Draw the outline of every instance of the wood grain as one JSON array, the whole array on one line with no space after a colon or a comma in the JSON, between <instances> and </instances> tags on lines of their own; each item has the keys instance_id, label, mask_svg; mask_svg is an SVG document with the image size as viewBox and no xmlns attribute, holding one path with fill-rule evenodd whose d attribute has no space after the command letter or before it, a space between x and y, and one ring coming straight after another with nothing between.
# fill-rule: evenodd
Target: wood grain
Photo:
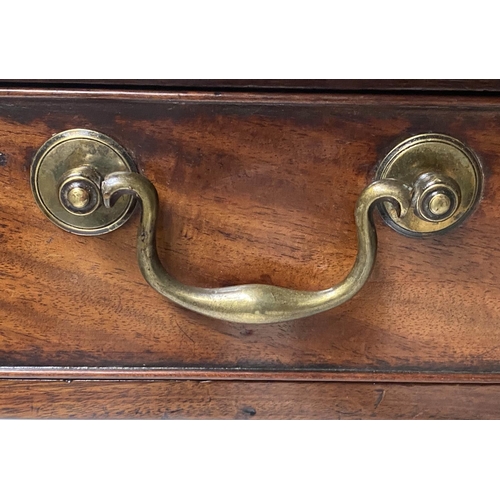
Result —
<instances>
[{"instance_id":1,"label":"wood grain","mask_svg":"<svg viewBox=\"0 0 500 500\"><path fill-rule=\"evenodd\" d=\"M500 153L500 99L496 97L240 94L146 92L6 90L0 92L0 286L0 365L52 367L163 367L174 371L186 368L307 372L319 370L329 373L395 374L395 378L422 373L500 374L500 238L499 234ZM52 225L36 206L29 188L29 166L36 150L53 134L69 128L90 128L109 135L126 148L158 189L160 198L159 253L168 270L183 282L204 287L256 282L310 290L328 287L342 279L352 265L356 251L353 211L358 194L373 178L378 161L401 140L421 132L437 132L452 135L474 149L483 164L486 177L484 197L476 212L463 227L443 236L417 240L398 235L378 220L379 252L373 277L356 298L332 311L302 320L275 325L245 326L210 320L172 305L145 284L134 259L137 216L116 233L88 239L68 234Z\"/></svg>"},{"instance_id":2,"label":"wood grain","mask_svg":"<svg viewBox=\"0 0 500 500\"><path fill-rule=\"evenodd\" d=\"M126 419L377 419L500 419L500 386L464 385L400 384L340 383L217 382L175 381L151 382L92 382L84 381L62 382L31 381L27 382L0 381L0 418Z\"/></svg>"}]
</instances>

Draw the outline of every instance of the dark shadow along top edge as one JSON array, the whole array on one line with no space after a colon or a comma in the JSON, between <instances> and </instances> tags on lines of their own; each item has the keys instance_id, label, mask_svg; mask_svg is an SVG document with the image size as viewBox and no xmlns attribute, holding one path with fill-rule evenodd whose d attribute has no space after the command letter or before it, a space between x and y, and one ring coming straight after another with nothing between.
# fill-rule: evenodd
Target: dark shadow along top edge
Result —
<instances>
[{"instance_id":1,"label":"dark shadow along top edge","mask_svg":"<svg viewBox=\"0 0 500 500\"><path fill-rule=\"evenodd\" d=\"M326 79L281 80L261 79L249 80L227 79L223 80L149 79L111 79L107 80L85 79L77 80L47 79L41 80L29 79L2 79L0 83L0 88L43 88L66 89L108 89L125 90L130 89L137 90L142 89L146 90L221 91L231 92L244 91L269 92L300 92L329 93L334 92L351 93L412 93L416 92L431 93L500 93L500 80L493 80L480 79L473 80L461 79L440 80L436 79L406 80L358 80L346 79L330 80Z\"/></svg>"}]
</instances>

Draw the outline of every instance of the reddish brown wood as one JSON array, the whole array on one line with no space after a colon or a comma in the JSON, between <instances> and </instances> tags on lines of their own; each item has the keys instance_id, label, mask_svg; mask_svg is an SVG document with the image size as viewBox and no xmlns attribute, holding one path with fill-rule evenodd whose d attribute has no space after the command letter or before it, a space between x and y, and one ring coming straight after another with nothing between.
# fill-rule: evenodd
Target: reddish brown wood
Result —
<instances>
[{"instance_id":1,"label":"reddish brown wood","mask_svg":"<svg viewBox=\"0 0 500 500\"><path fill-rule=\"evenodd\" d=\"M464 385L400 384L336 383L209 382L184 381L142 382L88 382L0 381L0 418L38 418L174 419L202 418L211 419L479 419L500 419L500 386Z\"/></svg>"},{"instance_id":2,"label":"reddish brown wood","mask_svg":"<svg viewBox=\"0 0 500 500\"><path fill-rule=\"evenodd\" d=\"M0 92L0 242L2 250L0 261L0 362L6 375L13 366L64 367L164 367L174 376L177 369L230 369L242 376L257 370L307 374L316 369L335 377L385 377L408 381L422 373L488 379L500 375L499 330L500 311L499 216L500 101L497 97L234 94L143 92L11 91ZM358 194L373 178L377 163L396 143L414 134L433 131L451 135L467 143L480 157L486 173L484 200L463 227L445 235L423 240L408 240L377 221L380 249L373 277L357 297L334 311L294 322L250 327L211 320L172 305L146 285L135 263L136 217L117 233L91 239L67 234L51 224L37 208L29 188L29 165L36 150L54 133L78 127L95 129L114 138L134 155L140 168L156 185L160 196L159 253L171 273L186 283L208 286L255 282L312 290L327 287L343 278L353 262L356 250L353 211Z\"/></svg>"},{"instance_id":3,"label":"reddish brown wood","mask_svg":"<svg viewBox=\"0 0 500 500\"><path fill-rule=\"evenodd\" d=\"M171 380L207 380L240 381L315 382L331 381L338 382L386 382L409 383L437 383L500 384L500 374L496 372L475 373L461 372L437 372L415 371L407 372L394 370L389 372L373 371L312 370L275 370L257 369L253 370L200 368L196 369L187 368L137 367L93 367L15 366L13 367L0 367L0 379L21 380L39 379L50 380Z\"/></svg>"}]
</instances>

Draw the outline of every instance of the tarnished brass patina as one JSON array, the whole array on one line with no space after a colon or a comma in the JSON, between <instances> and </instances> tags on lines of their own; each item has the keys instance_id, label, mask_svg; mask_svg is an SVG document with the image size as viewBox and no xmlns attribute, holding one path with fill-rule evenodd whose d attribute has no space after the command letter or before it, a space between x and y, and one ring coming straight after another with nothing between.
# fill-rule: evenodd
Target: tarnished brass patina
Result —
<instances>
[{"instance_id":1,"label":"tarnished brass patina","mask_svg":"<svg viewBox=\"0 0 500 500\"><path fill-rule=\"evenodd\" d=\"M68 192L65 198L69 206L73 208L78 210L82 210L86 208L90 203L91 198L91 194L83 187L79 186L72 186Z\"/></svg>"},{"instance_id":2,"label":"tarnished brass patina","mask_svg":"<svg viewBox=\"0 0 500 500\"><path fill-rule=\"evenodd\" d=\"M381 163L377 171L376 180L395 178L414 187L415 192L411 209L401 218L389 203L383 204L382 212L387 223L396 230L406 235L419 236L448 230L463 222L472 211L479 200L482 192L483 176L479 162L474 153L458 140L442 134L423 134L412 137L396 146Z\"/></svg>"},{"instance_id":3,"label":"tarnished brass patina","mask_svg":"<svg viewBox=\"0 0 500 500\"><path fill-rule=\"evenodd\" d=\"M430 234L450 228L462 222L477 202L481 193L482 173L475 156L460 143L446 136L431 134L411 138L395 148L381 164L377 178L360 193L355 210L358 243L358 254L352 269L344 280L330 288L316 292L293 290L269 285L253 284L209 289L184 285L171 276L164 268L157 254L155 233L158 214L158 198L156 189L147 178L137 173L129 157L110 139L94 132L79 130L60 134L44 145L33 162L32 171L33 192L38 203L51 220L64 229L81 234L98 234L117 228L125 221L136 198L142 202L142 212L137 241L137 254L139 266L145 279L156 291L183 307L217 319L250 324L282 322L312 315L336 307L353 297L367 281L374 266L377 248L376 230L372 218L374 205L383 205L386 220L392 227L407 235Z\"/></svg>"},{"instance_id":4,"label":"tarnished brass patina","mask_svg":"<svg viewBox=\"0 0 500 500\"><path fill-rule=\"evenodd\" d=\"M136 202L135 196L126 196L121 199L110 209L103 206L100 191L100 185L104 176L113 172L126 172L137 171L132 159L124 149L109 137L94 131L82 129L74 129L57 134L47 141L37 152L31 165L31 185L33 194L38 205L48 218L61 228L74 234L93 235L104 234L120 227L129 219Z\"/></svg>"},{"instance_id":5,"label":"tarnished brass patina","mask_svg":"<svg viewBox=\"0 0 500 500\"><path fill-rule=\"evenodd\" d=\"M68 170L61 178L59 184L59 200L62 206L70 213L76 215L89 215L99 208L102 204L101 188L102 178L99 172L93 166L84 166Z\"/></svg>"},{"instance_id":6,"label":"tarnished brass patina","mask_svg":"<svg viewBox=\"0 0 500 500\"><path fill-rule=\"evenodd\" d=\"M111 206L113 200L122 195L134 193L139 197L142 203L142 213L137 242L137 253L139 265L144 278L155 290L181 306L208 316L232 322L253 323L271 323L291 320L312 315L336 307L353 297L363 286L369 277L375 261L377 244L375 227L371 218L371 210L377 201L386 200L395 204L397 210L404 215L409 208L411 201L411 189L399 181L390 179L373 183L366 187L359 197L355 211L358 240L358 253L354 266L344 280L331 288L316 292L292 290L275 286L254 284L208 289L184 285L168 274L159 260L156 248L155 228L158 212L158 201L156 189L147 178L138 174L130 173L116 173L107 176L102 185L102 192L105 205Z\"/></svg>"}]
</instances>

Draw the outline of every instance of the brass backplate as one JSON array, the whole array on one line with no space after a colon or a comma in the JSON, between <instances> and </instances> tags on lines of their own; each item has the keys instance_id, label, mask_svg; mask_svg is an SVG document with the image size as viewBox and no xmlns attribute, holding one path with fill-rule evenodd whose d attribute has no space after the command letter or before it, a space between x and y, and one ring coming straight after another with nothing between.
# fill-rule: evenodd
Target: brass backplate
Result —
<instances>
[{"instance_id":1,"label":"brass backplate","mask_svg":"<svg viewBox=\"0 0 500 500\"><path fill-rule=\"evenodd\" d=\"M397 179L411 187L415 185L420 176L428 172L450 179L460 192L460 198L454 214L445 220L437 221L426 220L419 215L417 210L409 209L405 215L400 218L396 210L391 204L386 202L381 205L381 212L386 222L397 231L408 236L415 236L432 235L455 227L463 222L471 213L481 197L483 182L483 175L480 163L474 153L461 142L446 135L430 133L411 137L398 145L384 158L377 170L376 179Z\"/></svg>"},{"instance_id":2,"label":"brass backplate","mask_svg":"<svg viewBox=\"0 0 500 500\"><path fill-rule=\"evenodd\" d=\"M123 225L129 218L135 205L135 198L130 195L123 196L110 208L106 208L103 204L90 214L82 216L69 212L61 203L59 196L59 188L65 174L73 169L85 166L95 169L103 179L108 174L114 172L138 172L135 163L125 150L112 139L103 134L94 131L83 129L75 129L62 132L49 139L37 152L31 166L31 185L33 194L37 203L46 216L59 227L72 233L84 235L95 235L107 233Z\"/></svg>"}]
</instances>

